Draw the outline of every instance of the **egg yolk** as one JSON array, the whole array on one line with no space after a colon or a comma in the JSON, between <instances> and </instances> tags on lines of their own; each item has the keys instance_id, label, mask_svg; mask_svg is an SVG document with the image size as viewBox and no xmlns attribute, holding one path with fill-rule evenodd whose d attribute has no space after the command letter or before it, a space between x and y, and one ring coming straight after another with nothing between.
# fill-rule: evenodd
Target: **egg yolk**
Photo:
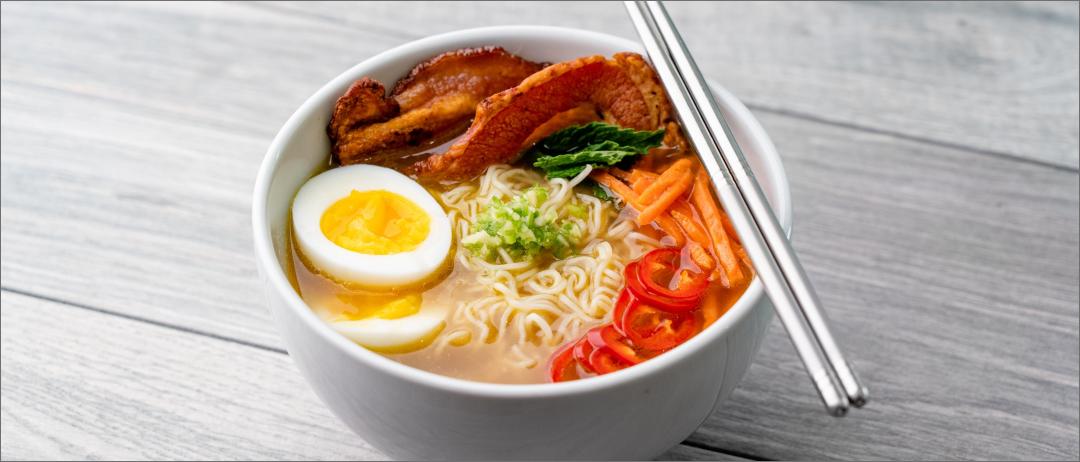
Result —
<instances>
[{"instance_id":1,"label":"egg yolk","mask_svg":"<svg viewBox=\"0 0 1080 462\"><path fill-rule=\"evenodd\" d=\"M393 319L401 318L415 314L419 312L422 304L422 298L420 294L414 293L401 296L389 294L340 294L336 297L347 307L340 314L340 318L344 320L357 320L370 318Z\"/></svg>"},{"instance_id":2,"label":"egg yolk","mask_svg":"<svg viewBox=\"0 0 1080 462\"><path fill-rule=\"evenodd\" d=\"M340 247L360 253L376 255L385 255L406 252L416 249L428 237L430 218L425 211L413 202L398 194L384 190L371 190L361 192L354 190L348 196L332 204L323 214L320 221L320 228L326 237Z\"/></svg>"}]
</instances>

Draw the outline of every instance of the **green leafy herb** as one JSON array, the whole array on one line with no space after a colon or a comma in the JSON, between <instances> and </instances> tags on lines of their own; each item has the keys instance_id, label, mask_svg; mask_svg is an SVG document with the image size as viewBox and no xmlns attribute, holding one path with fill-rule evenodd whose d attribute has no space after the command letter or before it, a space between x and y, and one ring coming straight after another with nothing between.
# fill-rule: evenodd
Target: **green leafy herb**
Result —
<instances>
[{"instance_id":1,"label":"green leafy herb","mask_svg":"<svg viewBox=\"0 0 1080 462\"><path fill-rule=\"evenodd\" d=\"M605 187L594 181L592 181L592 192L595 197L601 200L606 201L613 202L614 199Z\"/></svg>"},{"instance_id":2,"label":"green leafy herb","mask_svg":"<svg viewBox=\"0 0 1080 462\"><path fill-rule=\"evenodd\" d=\"M662 141L664 133L663 129L652 131L639 131L601 122L593 122L588 124L569 127L561 130L547 137L536 144L533 149L544 155L552 155L572 153L604 141L610 141L629 150L634 150L642 154L654 147L659 146Z\"/></svg>"},{"instance_id":3,"label":"green leafy herb","mask_svg":"<svg viewBox=\"0 0 1080 462\"><path fill-rule=\"evenodd\" d=\"M535 185L505 202L496 197L481 211L476 222L470 227L470 234L460 240L466 249L475 255L488 260L494 260L503 249L514 261L534 258L543 252L548 251L560 258L567 256L577 244L581 237L581 230L572 222L560 220L554 209L542 214L540 209L548 197L548 189Z\"/></svg>"},{"instance_id":4,"label":"green leafy herb","mask_svg":"<svg viewBox=\"0 0 1080 462\"><path fill-rule=\"evenodd\" d=\"M629 158L645 154L649 150L660 145L664 136L664 130L648 131L638 131L600 122L594 122L584 125L569 127L555 133L540 141L528 153L534 160L533 165L545 171L548 178L569 178L580 174L588 164L595 168L614 166Z\"/></svg>"},{"instance_id":5,"label":"green leafy herb","mask_svg":"<svg viewBox=\"0 0 1080 462\"><path fill-rule=\"evenodd\" d=\"M572 217L577 218L584 220L588 218L588 211L586 206L582 204L569 203L565 207L568 215Z\"/></svg>"}]
</instances>

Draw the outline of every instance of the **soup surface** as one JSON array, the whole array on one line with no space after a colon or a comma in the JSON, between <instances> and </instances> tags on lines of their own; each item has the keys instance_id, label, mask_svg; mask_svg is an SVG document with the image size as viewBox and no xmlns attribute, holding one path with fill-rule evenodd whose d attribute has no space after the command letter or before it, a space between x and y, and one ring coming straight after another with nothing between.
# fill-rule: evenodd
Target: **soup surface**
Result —
<instances>
[{"instance_id":1,"label":"soup surface","mask_svg":"<svg viewBox=\"0 0 1080 462\"><path fill-rule=\"evenodd\" d=\"M308 180L293 202L291 248L295 288L312 310L342 335L401 363L452 377L495 383L534 383L580 379L629 367L675 348L721 317L747 288L753 276L745 254L711 190L708 179L670 113L670 107L650 67L639 56L589 57L543 67L494 48L448 52L419 65L387 95L382 85L368 78L356 82L337 103L328 130L335 158L331 169Z\"/></svg>"}]
</instances>

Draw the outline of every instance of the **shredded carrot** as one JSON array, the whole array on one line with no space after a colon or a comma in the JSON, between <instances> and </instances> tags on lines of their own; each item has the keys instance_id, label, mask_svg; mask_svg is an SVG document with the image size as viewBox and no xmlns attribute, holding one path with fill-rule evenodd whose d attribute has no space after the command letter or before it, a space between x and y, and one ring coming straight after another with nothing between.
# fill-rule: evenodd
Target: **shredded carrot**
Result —
<instances>
[{"instance_id":1,"label":"shredded carrot","mask_svg":"<svg viewBox=\"0 0 1080 462\"><path fill-rule=\"evenodd\" d=\"M686 244L686 239L675 220L669 214L664 214L657 217L655 221L667 234L673 238L675 246L680 247Z\"/></svg>"},{"instance_id":2,"label":"shredded carrot","mask_svg":"<svg viewBox=\"0 0 1080 462\"><path fill-rule=\"evenodd\" d=\"M673 202L686 193L693 181L693 175L688 172L679 178L676 183L661 192L654 202L649 203L639 214L637 218L637 224L642 225L652 222L658 216L667 210ZM659 182L659 178L658 181L649 186L641 196L646 196ZM646 203L640 196L639 202Z\"/></svg>"},{"instance_id":3,"label":"shredded carrot","mask_svg":"<svg viewBox=\"0 0 1080 462\"><path fill-rule=\"evenodd\" d=\"M672 216L684 231L689 239L699 244L704 248L707 249L712 247L710 237L695 217L693 212L688 203L684 200L679 199L674 203L668 213Z\"/></svg>"},{"instance_id":4,"label":"shredded carrot","mask_svg":"<svg viewBox=\"0 0 1080 462\"><path fill-rule=\"evenodd\" d=\"M640 195L659 175L649 171L638 169L634 169L630 175L629 182L633 190Z\"/></svg>"},{"instance_id":5,"label":"shredded carrot","mask_svg":"<svg viewBox=\"0 0 1080 462\"><path fill-rule=\"evenodd\" d=\"M719 280L726 288L729 283L726 271L722 271L718 269L714 259L707 249L713 249L711 238L700 222L695 216L691 207L684 199L675 202L669 212L682 227L692 242L688 247L693 261L704 271L711 272L715 275L714 279ZM705 254L697 254L693 252L700 252Z\"/></svg>"},{"instance_id":6,"label":"shredded carrot","mask_svg":"<svg viewBox=\"0 0 1080 462\"><path fill-rule=\"evenodd\" d=\"M650 227L637 227L637 231L642 234L651 238L658 241L662 240L666 234L661 228L649 226Z\"/></svg>"},{"instance_id":7,"label":"shredded carrot","mask_svg":"<svg viewBox=\"0 0 1080 462\"><path fill-rule=\"evenodd\" d=\"M735 253L740 259L746 268L753 268L753 264L745 250L738 242L733 243L736 247Z\"/></svg>"},{"instance_id":8,"label":"shredded carrot","mask_svg":"<svg viewBox=\"0 0 1080 462\"><path fill-rule=\"evenodd\" d=\"M707 273L713 271L715 268L715 261L706 248L701 245L697 242L691 241L686 246L689 252L691 259L701 270Z\"/></svg>"},{"instance_id":9,"label":"shredded carrot","mask_svg":"<svg viewBox=\"0 0 1080 462\"><path fill-rule=\"evenodd\" d=\"M631 183L631 190L637 196L632 200L627 200L627 202L640 212L644 209L640 196L647 186L657 179L659 175L653 172L638 168L634 168L629 172L616 172L611 169L613 176L617 176L626 173L625 177L622 179ZM654 218L658 226L674 239L677 246L685 245L686 239L680 228L686 231L686 225L682 225L683 221L668 213L662 213ZM684 214L684 216L690 216L692 221L692 215L688 214ZM619 194L623 196L626 201L625 194Z\"/></svg>"},{"instance_id":10,"label":"shredded carrot","mask_svg":"<svg viewBox=\"0 0 1080 462\"><path fill-rule=\"evenodd\" d=\"M753 268L751 260L743 247L742 247L730 218L725 213L721 215L724 230L727 232L731 239L731 245L735 253L747 268Z\"/></svg>"},{"instance_id":11,"label":"shredded carrot","mask_svg":"<svg viewBox=\"0 0 1080 462\"><path fill-rule=\"evenodd\" d=\"M751 260L739 241L738 234L728 215L721 210L720 216L723 228L730 240L730 244L735 254L739 259L744 264L746 268L753 268Z\"/></svg>"},{"instance_id":12,"label":"shredded carrot","mask_svg":"<svg viewBox=\"0 0 1080 462\"><path fill-rule=\"evenodd\" d=\"M709 295L705 296L700 309L706 326L717 319L729 308L727 304L727 297L721 296L715 296L718 291L725 290L717 284L709 287Z\"/></svg>"},{"instance_id":13,"label":"shredded carrot","mask_svg":"<svg viewBox=\"0 0 1080 462\"><path fill-rule=\"evenodd\" d=\"M628 204L637 208L637 194L632 191L629 187L607 172L601 171L591 173L591 177L596 181L618 195Z\"/></svg>"},{"instance_id":14,"label":"shredded carrot","mask_svg":"<svg viewBox=\"0 0 1080 462\"><path fill-rule=\"evenodd\" d=\"M680 183L691 170L693 166L691 160L683 158L676 162L657 177L655 181L641 194L639 198L642 204L651 204L655 202L675 185ZM662 209L666 210L667 206Z\"/></svg>"},{"instance_id":15,"label":"shredded carrot","mask_svg":"<svg viewBox=\"0 0 1080 462\"><path fill-rule=\"evenodd\" d=\"M639 168L633 168L629 173L629 177L627 180L628 182L633 183L643 178L647 178L654 179L659 175L651 171Z\"/></svg>"},{"instance_id":16,"label":"shredded carrot","mask_svg":"<svg viewBox=\"0 0 1080 462\"><path fill-rule=\"evenodd\" d=\"M632 173L615 167L608 169L608 172L612 175L621 180L632 184Z\"/></svg>"},{"instance_id":17,"label":"shredded carrot","mask_svg":"<svg viewBox=\"0 0 1080 462\"><path fill-rule=\"evenodd\" d=\"M737 231L735 229L733 224L730 219L727 215L725 211L721 211L720 215L722 223L722 228L732 239L736 239L737 235Z\"/></svg>"},{"instance_id":18,"label":"shredded carrot","mask_svg":"<svg viewBox=\"0 0 1080 462\"><path fill-rule=\"evenodd\" d=\"M599 183L607 187L613 192L621 197L625 202L636 210L641 211L638 194L625 184L607 172L601 171L591 174L592 178ZM676 246L682 246L686 243L686 238L673 218L665 214L656 218L655 220L661 229L674 239Z\"/></svg>"},{"instance_id":19,"label":"shredded carrot","mask_svg":"<svg viewBox=\"0 0 1080 462\"><path fill-rule=\"evenodd\" d=\"M734 244L726 231L725 222L727 218L721 211L710 191L709 180L704 170L699 170L694 178L695 185L691 194L691 200L701 216L712 239L714 254L719 261L718 270L723 268L723 273L717 272L716 276L728 287L742 280L744 276L734 249Z\"/></svg>"},{"instance_id":20,"label":"shredded carrot","mask_svg":"<svg viewBox=\"0 0 1080 462\"><path fill-rule=\"evenodd\" d=\"M651 181L647 178L643 177L639 177L636 181L631 182L630 186L634 191L640 195L648 186Z\"/></svg>"},{"instance_id":21,"label":"shredded carrot","mask_svg":"<svg viewBox=\"0 0 1080 462\"><path fill-rule=\"evenodd\" d=\"M746 278L745 271L740 264L751 267L748 256L737 240L737 235L730 220L719 206L711 191L707 174L701 169L694 170L695 163L686 157L670 163L661 175L638 166L628 171L617 169L608 169L612 173L598 172L593 174L594 179L606 186L639 212L635 222L642 226L654 222L662 230L673 238L677 246L688 246L691 257L698 266L713 273L713 278L719 280L723 286L730 287ZM690 193L690 203L680 199L689 189Z\"/></svg>"}]
</instances>

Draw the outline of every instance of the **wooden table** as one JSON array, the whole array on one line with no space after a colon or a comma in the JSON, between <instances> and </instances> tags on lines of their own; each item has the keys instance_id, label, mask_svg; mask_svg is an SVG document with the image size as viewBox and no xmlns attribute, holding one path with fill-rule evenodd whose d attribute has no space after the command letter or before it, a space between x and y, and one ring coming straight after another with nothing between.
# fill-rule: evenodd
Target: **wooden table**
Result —
<instances>
[{"instance_id":1,"label":"wooden table","mask_svg":"<svg viewBox=\"0 0 1080 462\"><path fill-rule=\"evenodd\" d=\"M843 419L827 418L780 325L772 325L761 354L732 398L693 435L665 457L693 459L901 458L906 459L1078 459L1078 279L1078 150L1078 4L671 4L670 8L706 71L744 100L767 128L784 158L795 200L795 243L828 308L835 330L874 394L872 405ZM303 382L271 325L253 263L249 212L254 175L271 138L295 108L326 81L374 53L430 34L485 25L525 23L556 24L635 37L618 4L4 4L2 10L2 458L367 459L382 456L333 417Z\"/></svg>"}]
</instances>

